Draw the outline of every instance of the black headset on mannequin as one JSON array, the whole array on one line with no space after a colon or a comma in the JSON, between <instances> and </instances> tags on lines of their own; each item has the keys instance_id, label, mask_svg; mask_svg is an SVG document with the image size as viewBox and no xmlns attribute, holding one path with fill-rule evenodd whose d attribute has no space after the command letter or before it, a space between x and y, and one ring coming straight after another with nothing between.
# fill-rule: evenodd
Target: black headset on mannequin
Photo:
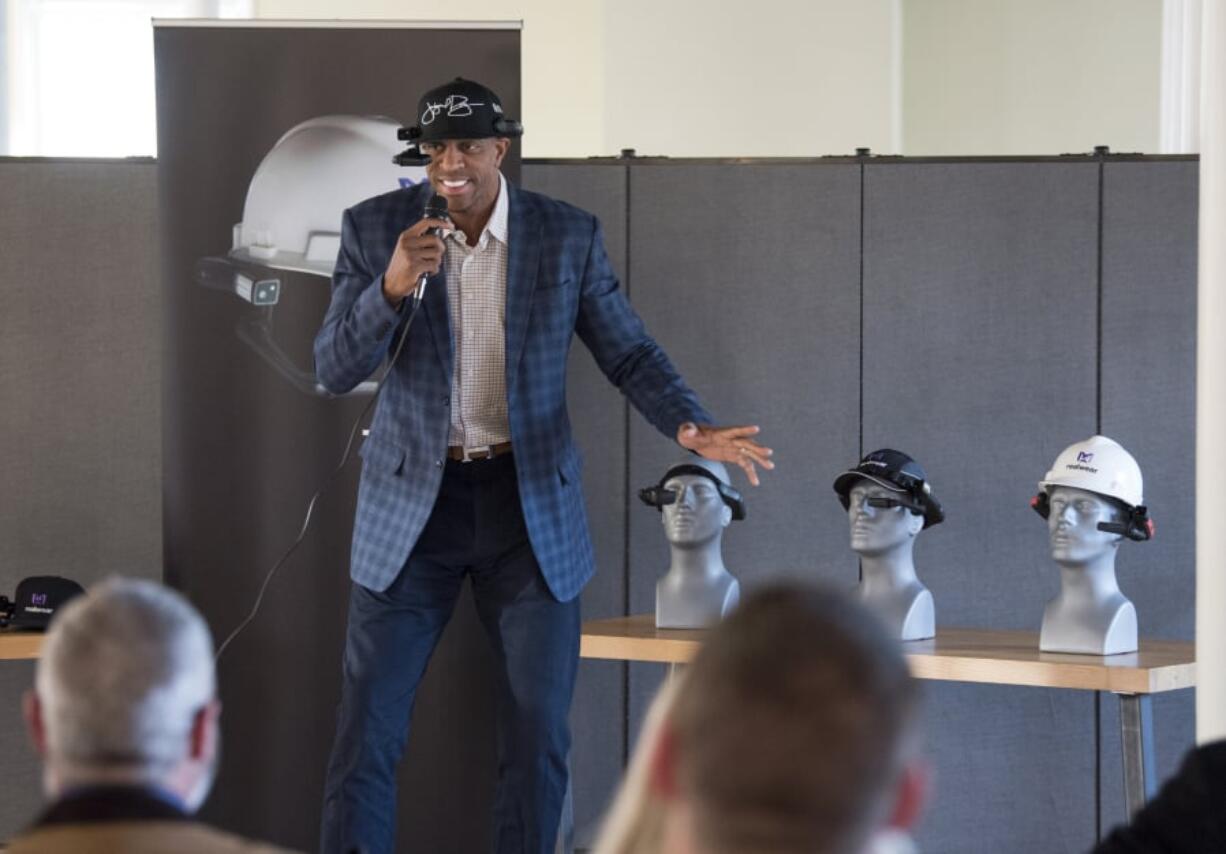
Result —
<instances>
[{"instance_id":1,"label":"black headset on mannequin","mask_svg":"<svg viewBox=\"0 0 1226 854\"><path fill-rule=\"evenodd\" d=\"M1097 530L1124 536L1133 541L1146 541L1152 538L1155 532L1154 521L1148 517L1147 507L1143 505L1132 507L1107 496L1103 496L1125 514L1122 522L1098 522ZM1030 505L1044 520L1050 517L1050 497L1046 491L1041 491L1031 498Z\"/></svg>"},{"instance_id":2,"label":"black headset on mannequin","mask_svg":"<svg viewBox=\"0 0 1226 854\"><path fill-rule=\"evenodd\" d=\"M708 469L700 465L682 463L669 468L657 484L639 490L639 498L643 503L661 510L665 506L676 502L678 495L677 490L665 487L665 483L672 478L682 475L691 475L706 478L714 484L724 503L732 510L732 520L742 520L746 518L746 508L740 492L720 479Z\"/></svg>"}]
</instances>

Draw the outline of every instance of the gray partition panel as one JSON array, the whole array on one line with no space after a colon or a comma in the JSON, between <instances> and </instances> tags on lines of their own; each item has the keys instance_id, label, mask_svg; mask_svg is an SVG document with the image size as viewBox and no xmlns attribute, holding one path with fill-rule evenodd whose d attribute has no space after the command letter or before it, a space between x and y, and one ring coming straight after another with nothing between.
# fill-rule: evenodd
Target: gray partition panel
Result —
<instances>
[{"instance_id":1,"label":"gray partition panel","mask_svg":"<svg viewBox=\"0 0 1226 854\"><path fill-rule=\"evenodd\" d=\"M1103 168L1101 361L1097 360L1098 165L1086 162L802 164L529 163L524 185L580 205L602 217L610 256L648 325L720 421L759 420L781 466L756 490L745 486L750 518L729 528L724 553L747 587L791 573L854 584L856 569L830 479L863 450L894 444L923 461L950 516L916 548L921 577L935 593L940 624L1035 629L1058 584L1040 521L1025 505L1039 478L1063 445L1094 432L1100 394L1102 430L1133 451L1143 468L1159 535L1152 543L1123 545L1120 584L1136 603L1145 637L1192 637L1196 163L1112 162ZM112 570L157 576L159 550L161 296L155 286L153 163L0 160L0 234L8 309L0 314L0 481L0 592L9 593L23 575L60 571L88 582ZM178 280L170 323L215 331L193 344L207 370L187 371L180 340L165 366L181 378L168 392L180 402L167 427L166 512L194 522L169 553L194 556L191 578L170 561L170 580L189 590L221 634L241 619L265 569L294 534L299 507L338 451L357 401L303 401L233 336L244 307ZM337 686L354 469L330 498L331 514L347 520L312 533L309 560L291 563L273 584L266 609L221 664L229 749L207 817L311 848ZM1094 700L1083 692L926 683L929 744L935 767L935 793L919 833L923 851L1084 852L1094 834ZM650 611L667 553L656 515L633 497L679 453L625 405L577 344L571 362L570 411L581 448L599 573L583 594L585 618ZM402 779L402 830L423 850L477 850L488 833L488 818L458 805L487 803L493 779L488 655L466 595L427 676ZM583 661L572 718L578 842L589 844L662 667ZM38 762L24 748L17 698L31 680L30 663L0 664L0 741L9 757L0 794L0 840L11 834L38 809ZM1193 738L1192 691L1154 701L1160 777L1172 771ZM299 280L278 314L278 332L301 359L328 294ZM1103 826L1121 820L1117 702L1106 693L1101 716ZM860 334L860 257L863 261L863 360ZM450 736L461 716L471 737ZM252 481L246 470L278 472Z\"/></svg>"},{"instance_id":2,"label":"gray partition panel","mask_svg":"<svg viewBox=\"0 0 1226 854\"><path fill-rule=\"evenodd\" d=\"M763 474L763 486L754 490L738 469L731 475L747 499L748 519L731 524L724 537L725 563L747 589L780 575L846 580L850 564L837 545L845 535L842 519L822 511L834 474L856 456L858 431L859 219L859 167L852 165L643 165L631 167L631 277L634 303L652 331L720 424L760 423L763 442L775 448L778 469ZM654 586L670 560L657 512L636 502L629 514L630 606L634 614L654 610ZM630 417L630 486L635 489L658 479L668 465L682 455L678 447L635 414ZM632 667L631 738L636 734L644 703L659 679L660 667Z\"/></svg>"},{"instance_id":3,"label":"gray partition panel","mask_svg":"<svg viewBox=\"0 0 1226 854\"><path fill-rule=\"evenodd\" d=\"M597 561L597 574L581 594L584 619L622 615L625 607L626 433L626 401L600 372L588 352L576 338L569 365L568 406L575 435L585 460L584 476L585 496ZM580 664L572 715L572 767L577 846L589 847L607 804L621 776L625 733L624 709L626 665L612 662L584 660ZM604 230L606 248L615 270L626 288L626 167L622 165L523 165L525 187L573 203L599 216Z\"/></svg>"},{"instance_id":4,"label":"gray partition panel","mask_svg":"<svg viewBox=\"0 0 1226 854\"><path fill-rule=\"evenodd\" d=\"M891 445L920 459L949 515L946 523L922 534L915 553L919 574L935 595L938 625L1038 629L1044 604L1057 590L1043 525L1026 503L1060 448L1095 431L1097 168L1094 164L1026 163L912 163L869 165L865 175L863 440L865 450ZM1081 851L1093 838L1093 724L1091 695L970 686L929 685L930 743L940 787L920 836L923 849L946 852Z\"/></svg>"},{"instance_id":5,"label":"gray partition panel","mask_svg":"<svg viewBox=\"0 0 1226 854\"><path fill-rule=\"evenodd\" d=\"M0 313L0 593L12 596L21 577L44 574L66 575L86 585L111 574L161 578L160 296L155 278L155 165L150 161L77 161L0 158L0 285L5 307ZM5 756L0 789L0 841L31 820L41 802L37 761L27 748L20 719L20 696L31 683L31 666L0 661L0 740Z\"/></svg>"},{"instance_id":6,"label":"gray partition panel","mask_svg":"<svg viewBox=\"0 0 1226 854\"><path fill-rule=\"evenodd\" d=\"M1195 374L1197 283L1197 162L1110 163L1104 167L1102 398L1102 431L1123 444L1139 461L1145 481L1145 499L1157 524L1157 535L1150 543L1123 543L1117 562L1121 590L1135 602L1141 636L1191 640L1194 632L1195 559ZM1159 780L1171 773L1194 740L1194 692L1184 691L1160 698L1155 704L1155 730ZM1124 816L1119 781L1122 775L1118 745L1118 704L1108 697L1103 705L1104 759L1104 827L1121 822Z\"/></svg>"},{"instance_id":7,"label":"gray partition panel","mask_svg":"<svg viewBox=\"0 0 1226 854\"><path fill-rule=\"evenodd\" d=\"M6 447L21 451L0 455L0 591L11 595L17 580L26 575L63 574L88 582L110 572L160 577L160 430L158 425L160 362L160 297L155 280L155 168L151 161L130 163L0 159L0 239L4 260L0 280L5 306L0 316L0 435Z\"/></svg>"}]
</instances>

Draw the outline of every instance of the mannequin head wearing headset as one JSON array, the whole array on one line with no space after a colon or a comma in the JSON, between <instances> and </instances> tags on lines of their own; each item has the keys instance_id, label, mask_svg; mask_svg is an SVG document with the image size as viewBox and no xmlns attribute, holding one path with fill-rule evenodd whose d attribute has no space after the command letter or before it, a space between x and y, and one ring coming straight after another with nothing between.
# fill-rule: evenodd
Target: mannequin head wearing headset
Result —
<instances>
[{"instance_id":1,"label":"mannequin head wearing headset","mask_svg":"<svg viewBox=\"0 0 1226 854\"><path fill-rule=\"evenodd\" d=\"M1069 493L1082 493L1098 500L1105 508L1095 525L1097 530L1139 542L1151 539L1154 534L1154 524L1145 506L1130 507L1122 502L1090 491L1068 487L1052 487L1035 495L1030 502L1032 509L1050 523L1053 506L1052 494L1059 490ZM1063 502L1060 509L1064 509Z\"/></svg>"},{"instance_id":2,"label":"mannequin head wearing headset","mask_svg":"<svg viewBox=\"0 0 1226 854\"><path fill-rule=\"evenodd\" d=\"M716 541L730 522L746 518L745 505L739 492L730 484L726 470L722 464L699 458L671 466L657 484L640 490L640 501L660 510L667 538L674 546L689 547Z\"/></svg>"}]
</instances>

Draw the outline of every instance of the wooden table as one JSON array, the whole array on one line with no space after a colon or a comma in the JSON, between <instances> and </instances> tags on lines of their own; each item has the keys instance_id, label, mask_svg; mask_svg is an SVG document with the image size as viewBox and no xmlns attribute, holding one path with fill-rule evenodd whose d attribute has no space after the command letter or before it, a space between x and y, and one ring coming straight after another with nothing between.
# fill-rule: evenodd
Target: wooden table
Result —
<instances>
[{"instance_id":1,"label":"wooden table","mask_svg":"<svg viewBox=\"0 0 1226 854\"><path fill-rule=\"evenodd\" d=\"M940 627L935 639L907 642L902 645L913 674L920 679L1114 692L1119 697L1126 808L1131 816L1155 790L1151 695L1195 686L1195 652L1193 643L1141 640L1138 653L1098 656L1040 652L1038 633ZM656 629L653 614L588 621L582 625L580 657L681 665L691 660L701 646L706 631Z\"/></svg>"},{"instance_id":2,"label":"wooden table","mask_svg":"<svg viewBox=\"0 0 1226 854\"><path fill-rule=\"evenodd\" d=\"M38 659L45 635L40 632L16 632L15 631L0 631L0 660Z\"/></svg>"}]
</instances>

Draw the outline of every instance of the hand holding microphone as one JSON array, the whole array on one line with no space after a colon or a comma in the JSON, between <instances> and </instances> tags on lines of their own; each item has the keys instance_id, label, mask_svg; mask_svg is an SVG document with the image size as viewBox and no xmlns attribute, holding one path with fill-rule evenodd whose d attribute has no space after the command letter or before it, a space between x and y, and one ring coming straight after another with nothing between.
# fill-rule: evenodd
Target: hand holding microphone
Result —
<instances>
[{"instance_id":1,"label":"hand holding microphone","mask_svg":"<svg viewBox=\"0 0 1226 854\"><path fill-rule=\"evenodd\" d=\"M383 295L393 307L398 307L404 298L412 296L419 300L423 297L426 280L440 270L445 249L441 236L443 229L450 227L445 199L436 192L426 205L423 218L400 234L394 252L383 277Z\"/></svg>"}]
</instances>

